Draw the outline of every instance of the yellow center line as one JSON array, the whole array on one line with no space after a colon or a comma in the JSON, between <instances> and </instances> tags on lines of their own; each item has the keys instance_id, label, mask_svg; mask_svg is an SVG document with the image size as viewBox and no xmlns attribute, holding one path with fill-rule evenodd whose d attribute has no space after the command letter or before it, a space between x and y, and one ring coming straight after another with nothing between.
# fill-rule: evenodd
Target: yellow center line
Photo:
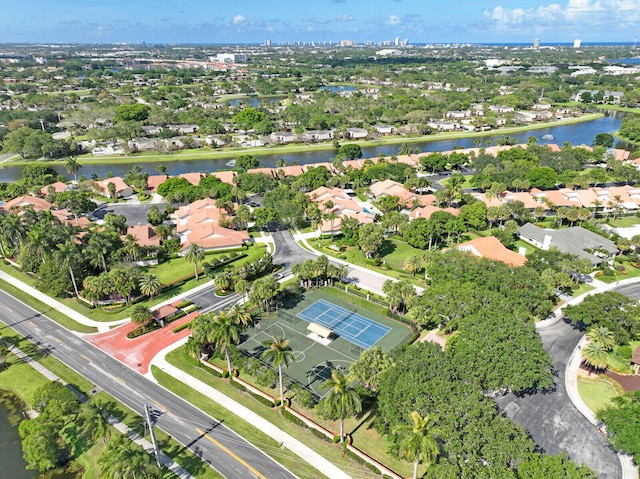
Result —
<instances>
[{"instance_id":1,"label":"yellow center line","mask_svg":"<svg viewBox=\"0 0 640 479\"><path fill-rule=\"evenodd\" d=\"M168 409L156 400L152 400L152 402L162 410L164 411L168 411Z\"/></svg>"},{"instance_id":2,"label":"yellow center line","mask_svg":"<svg viewBox=\"0 0 640 479\"><path fill-rule=\"evenodd\" d=\"M224 446L216 440L207 434L202 430L196 427L196 432L197 432L210 441L239 462L255 475L261 479L266 479L266 477L260 473L254 468L241 458L237 455Z\"/></svg>"},{"instance_id":3,"label":"yellow center line","mask_svg":"<svg viewBox=\"0 0 640 479\"><path fill-rule=\"evenodd\" d=\"M53 338L54 341L60 344L64 344L63 343L60 339L56 338Z\"/></svg>"},{"instance_id":4,"label":"yellow center line","mask_svg":"<svg viewBox=\"0 0 640 479\"><path fill-rule=\"evenodd\" d=\"M9 312L13 312L14 311L10 308L6 306L5 305L5 309L9 311Z\"/></svg>"}]
</instances>

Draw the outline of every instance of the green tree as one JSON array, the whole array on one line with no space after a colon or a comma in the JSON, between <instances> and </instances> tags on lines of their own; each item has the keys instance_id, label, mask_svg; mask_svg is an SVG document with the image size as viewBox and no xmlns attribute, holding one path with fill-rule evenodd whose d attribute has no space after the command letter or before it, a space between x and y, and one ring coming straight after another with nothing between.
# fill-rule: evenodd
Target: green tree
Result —
<instances>
[{"instance_id":1,"label":"green tree","mask_svg":"<svg viewBox=\"0 0 640 479\"><path fill-rule=\"evenodd\" d=\"M352 160L362 158L363 153L361 147L356 144L343 144L339 149L337 157L346 158Z\"/></svg>"},{"instance_id":2,"label":"green tree","mask_svg":"<svg viewBox=\"0 0 640 479\"><path fill-rule=\"evenodd\" d=\"M77 174L81 167L80 163L79 163L75 157L70 156L65 162L65 169L69 174L73 174L75 180L77 181Z\"/></svg>"},{"instance_id":3,"label":"green tree","mask_svg":"<svg viewBox=\"0 0 640 479\"><path fill-rule=\"evenodd\" d=\"M583 359L586 364L596 369L607 369L609 355L607 350L600 342L592 341L581 349Z\"/></svg>"},{"instance_id":4,"label":"green tree","mask_svg":"<svg viewBox=\"0 0 640 479\"><path fill-rule=\"evenodd\" d=\"M278 368L280 397L283 406L285 397L284 395L283 376L283 367L287 368L291 362L295 361L295 359L292 348L290 346L290 341L281 337L274 336L271 340L264 341L262 344L266 349L261 355L261 359L271 362L273 366Z\"/></svg>"},{"instance_id":5,"label":"green tree","mask_svg":"<svg viewBox=\"0 0 640 479\"><path fill-rule=\"evenodd\" d=\"M224 311L222 311L217 316L211 326L208 338L208 340L214 348L219 350L225 354L227 362L229 374L232 374L232 366L231 361L230 346L238 343L240 336L240 326L234 322L233 318Z\"/></svg>"},{"instance_id":6,"label":"green tree","mask_svg":"<svg viewBox=\"0 0 640 479\"><path fill-rule=\"evenodd\" d=\"M143 304L135 304L133 308L131 315L131 321L136 324L140 325L145 326L153 319L153 315L152 311Z\"/></svg>"},{"instance_id":7,"label":"green tree","mask_svg":"<svg viewBox=\"0 0 640 479\"><path fill-rule=\"evenodd\" d=\"M404 269L409 272L410 272L413 277L417 273L423 266L422 260L419 256L415 255L409 255L404 262Z\"/></svg>"},{"instance_id":8,"label":"green tree","mask_svg":"<svg viewBox=\"0 0 640 479\"><path fill-rule=\"evenodd\" d=\"M598 342L608 351L612 349L615 345L615 338L612 332L605 326L594 326L588 330L586 336L593 342Z\"/></svg>"},{"instance_id":9,"label":"green tree","mask_svg":"<svg viewBox=\"0 0 640 479\"><path fill-rule=\"evenodd\" d=\"M595 137L592 143L593 147L599 146L603 146L607 148L611 148L614 144L614 138L612 134L608 133L598 133Z\"/></svg>"},{"instance_id":10,"label":"green tree","mask_svg":"<svg viewBox=\"0 0 640 479\"><path fill-rule=\"evenodd\" d=\"M198 263L202 262L204 258L204 249L194 242L189 245L185 252L184 256L187 261L194 263L194 268L196 281L199 281L198 267Z\"/></svg>"},{"instance_id":11,"label":"green tree","mask_svg":"<svg viewBox=\"0 0 640 479\"><path fill-rule=\"evenodd\" d=\"M637 430L640 426L640 391L634 391L612 398L612 404L597 413L598 418L604 421L607 427L608 435L608 440L615 449L624 453L632 455L636 464L640 463L640 437Z\"/></svg>"},{"instance_id":12,"label":"green tree","mask_svg":"<svg viewBox=\"0 0 640 479\"><path fill-rule=\"evenodd\" d=\"M150 112L150 107L146 105L142 104L129 104L125 105L121 105L116 108L115 122L118 123L124 122L131 121L141 122L146 120L149 116Z\"/></svg>"},{"instance_id":13,"label":"green tree","mask_svg":"<svg viewBox=\"0 0 640 479\"><path fill-rule=\"evenodd\" d=\"M80 266L82 258L77 246L73 241L67 241L66 243L58 245L57 255L60 262L64 267L68 268L76 297L78 297L79 293L74 272L74 267Z\"/></svg>"},{"instance_id":14,"label":"green tree","mask_svg":"<svg viewBox=\"0 0 640 479\"><path fill-rule=\"evenodd\" d=\"M139 446L132 442L126 436L116 435L107 443L107 446L98 458L97 462L99 469L101 479L122 479L129 478L162 479L165 473L165 471L157 465L155 460L151 455L147 453Z\"/></svg>"},{"instance_id":15,"label":"green tree","mask_svg":"<svg viewBox=\"0 0 640 479\"><path fill-rule=\"evenodd\" d=\"M378 225L373 223L363 225L359 230L358 235L358 243L365 253L367 258L373 258L382 244L384 239L382 228Z\"/></svg>"},{"instance_id":16,"label":"green tree","mask_svg":"<svg viewBox=\"0 0 640 479\"><path fill-rule=\"evenodd\" d=\"M331 378L323 383L323 389L329 389L327 396L318 404L317 408L320 414L328 419L340 421L340 443L342 444L344 440L344 420L348 417L358 414L362 411L362 405L360 396L355 388L350 386L348 377L343 374L340 370L334 369L331 374Z\"/></svg>"},{"instance_id":17,"label":"green tree","mask_svg":"<svg viewBox=\"0 0 640 479\"><path fill-rule=\"evenodd\" d=\"M545 454L534 454L530 459L525 461L518 467L517 474L517 479L535 479L556 478L579 479L597 479L597 475L592 472L588 467L576 464L572 461L564 453L562 454L553 456Z\"/></svg>"},{"instance_id":18,"label":"green tree","mask_svg":"<svg viewBox=\"0 0 640 479\"><path fill-rule=\"evenodd\" d=\"M400 457L414 464L413 479L417 479L418 468L419 464L425 464L427 468L435 461L440 452L438 441L442 434L435 426L436 418L432 416L427 415L423 417L416 411L412 411L411 416L414 425L400 425L395 428L393 432L398 438L398 450Z\"/></svg>"}]
</instances>

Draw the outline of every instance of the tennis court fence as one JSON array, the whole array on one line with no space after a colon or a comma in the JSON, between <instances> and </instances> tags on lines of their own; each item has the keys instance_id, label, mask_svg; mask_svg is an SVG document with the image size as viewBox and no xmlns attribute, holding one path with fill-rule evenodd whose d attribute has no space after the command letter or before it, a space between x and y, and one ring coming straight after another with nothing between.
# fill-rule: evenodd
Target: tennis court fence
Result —
<instances>
[{"instance_id":1,"label":"tennis court fence","mask_svg":"<svg viewBox=\"0 0 640 479\"><path fill-rule=\"evenodd\" d=\"M276 309L276 313L279 320L280 319L287 323L292 324L294 325L299 323L302 320L293 314L287 311L279 309Z\"/></svg>"}]
</instances>

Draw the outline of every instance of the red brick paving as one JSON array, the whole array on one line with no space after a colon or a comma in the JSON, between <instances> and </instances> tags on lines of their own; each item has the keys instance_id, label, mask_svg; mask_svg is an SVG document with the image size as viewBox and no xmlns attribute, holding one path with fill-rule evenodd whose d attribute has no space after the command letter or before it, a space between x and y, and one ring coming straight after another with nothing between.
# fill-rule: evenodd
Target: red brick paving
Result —
<instances>
[{"instance_id":1,"label":"red brick paving","mask_svg":"<svg viewBox=\"0 0 640 479\"><path fill-rule=\"evenodd\" d=\"M143 374L148 373L150 360L163 349L190 334L188 327L177 333L173 333L174 329L198 316L199 312L193 312L182 318L169 324L165 327L132 339L127 338L127 334L138 326L132 323L127 323L108 332L84 336L85 339L105 352Z\"/></svg>"},{"instance_id":2,"label":"red brick paving","mask_svg":"<svg viewBox=\"0 0 640 479\"><path fill-rule=\"evenodd\" d=\"M640 375L621 375L611 371L607 370L605 374L619 383L623 388L625 392L635 391L640 389Z\"/></svg>"}]
</instances>

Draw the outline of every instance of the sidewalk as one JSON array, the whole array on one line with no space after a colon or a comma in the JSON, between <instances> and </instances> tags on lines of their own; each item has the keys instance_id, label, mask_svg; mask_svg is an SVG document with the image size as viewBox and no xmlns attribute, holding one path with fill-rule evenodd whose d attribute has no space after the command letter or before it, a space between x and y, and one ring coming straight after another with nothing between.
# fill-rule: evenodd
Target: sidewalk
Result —
<instances>
[{"instance_id":1,"label":"sidewalk","mask_svg":"<svg viewBox=\"0 0 640 479\"><path fill-rule=\"evenodd\" d=\"M259 429L281 444L281 447L285 447L313 466L325 475L333 479L350 479L350 476L332 463L290 435L257 414L211 387L168 363L165 358L168 353L185 344L188 338L185 338L164 349L151 361L151 365L155 365L165 372L224 407L231 413L243 419ZM151 380L157 382L150 371L146 376Z\"/></svg>"},{"instance_id":2,"label":"sidewalk","mask_svg":"<svg viewBox=\"0 0 640 479\"><path fill-rule=\"evenodd\" d=\"M38 362L16 347L7 343L10 352L41 374L50 381L58 381L64 385L69 385ZM148 454L154 454L154 449L152 443L133 431L125 424L110 416L108 422L122 434L124 434L134 442L142 447ZM162 465L166 467L179 477L183 479L196 479L189 473L167 456L161 452L160 458ZM85 402L88 398L74 389L70 388L78 397L81 402Z\"/></svg>"}]
</instances>

